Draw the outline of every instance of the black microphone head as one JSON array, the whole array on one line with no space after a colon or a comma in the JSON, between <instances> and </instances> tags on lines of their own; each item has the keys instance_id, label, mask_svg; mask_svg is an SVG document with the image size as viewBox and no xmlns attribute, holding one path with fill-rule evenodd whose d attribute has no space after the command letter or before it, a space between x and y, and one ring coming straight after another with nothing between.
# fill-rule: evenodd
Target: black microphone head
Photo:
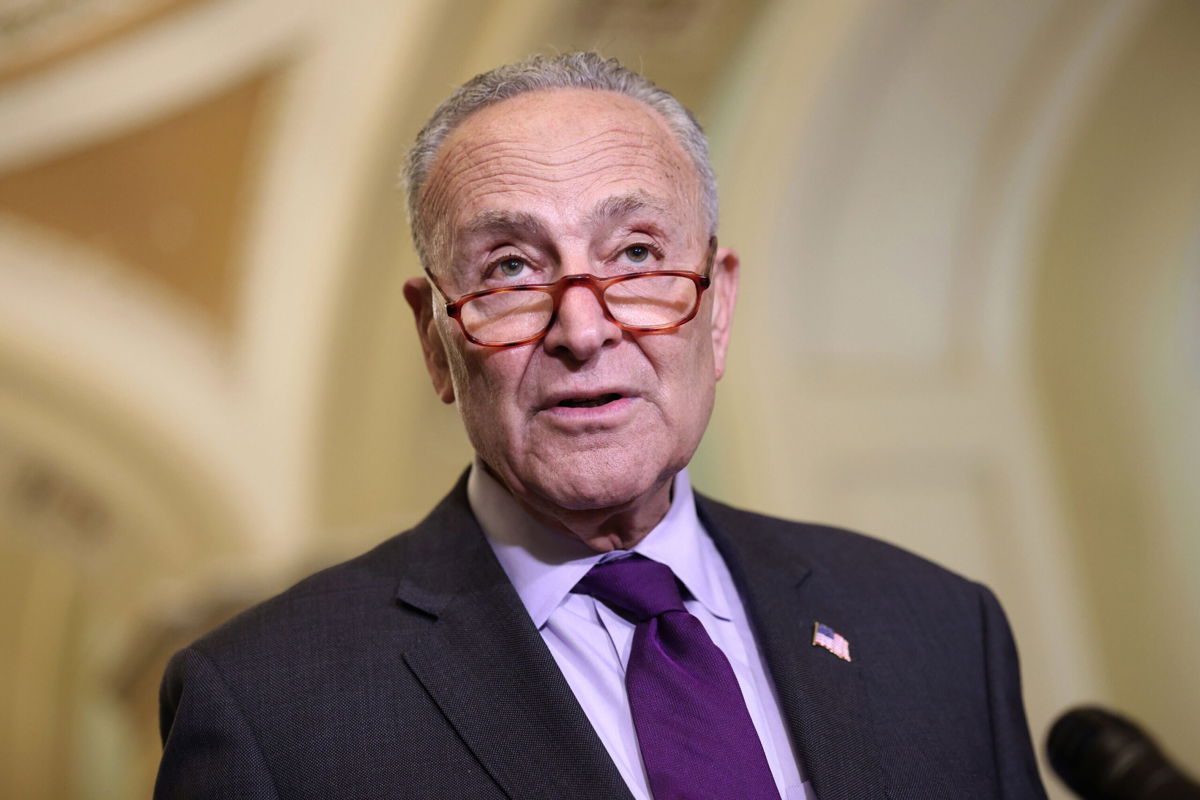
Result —
<instances>
[{"instance_id":1,"label":"black microphone head","mask_svg":"<svg viewBox=\"0 0 1200 800\"><path fill-rule=\"evenodd\" d=\"M1068 787L1085 800L1200 800L1200 789L1170 764L1152 740L1132 722L1114 713L1095 707L1084 707L1071 710L1062 715L1052 727L1047 738L1047 754L1051 765Z\"/></svg>"}]
</instances>

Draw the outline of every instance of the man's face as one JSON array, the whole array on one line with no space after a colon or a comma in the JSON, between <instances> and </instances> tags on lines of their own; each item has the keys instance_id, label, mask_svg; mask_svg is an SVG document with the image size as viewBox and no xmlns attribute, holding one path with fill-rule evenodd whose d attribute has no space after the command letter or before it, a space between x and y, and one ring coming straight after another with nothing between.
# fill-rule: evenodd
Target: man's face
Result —
<instances>
[{"instance_id":1,"label":"man's face","mask_svg":"<svg viewBox=\"0 0 1200 800\"><path fill-rule=\"evenodd\" d=\"M405 294L413 308L435 388L446 402L457 401L469 436L479 456L519 499L540 513L562 519L562 511L632 508L648 503L666 509L670 478L689 461L708 423L716 380L722 375L736 283L737 257L723 248L717 252L712 284L695 319L672 332L630 334L606 319L596 297L582 285L566 290L553 326L539 342L505 349L473 345L433 302L425 279L410 280ZM526 282L550 282L569 273L609 274L662 267L703 271L709 243L698 178L691 162L659 116L640 102L615 93L568 89L525 94L482 109L463 122L442 145L421 195L425 218L435 221L430 237L437 278L451 299L517 274Z\"/></svg>"}]
</instances>

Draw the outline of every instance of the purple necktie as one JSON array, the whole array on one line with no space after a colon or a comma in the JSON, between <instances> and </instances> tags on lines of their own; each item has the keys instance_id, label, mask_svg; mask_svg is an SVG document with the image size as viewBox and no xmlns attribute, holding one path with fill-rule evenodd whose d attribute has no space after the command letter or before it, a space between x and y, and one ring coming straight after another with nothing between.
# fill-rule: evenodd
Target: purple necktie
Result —
<instances>
[{"instance_id":1,"label":"purple necktie","mask_svg":"<svg viewBox=\"0 0 1200 800\"><path fill-rule=\"evenodd\" d=\"M575 591L589 594L637 622L625 680L641 753L654 800L781 800L770 769L733 671L721 650L712 642L700 621L686 610L672 571L665 565L637 555L596 565L575 587Z\"/></svg>"}]
</instances>

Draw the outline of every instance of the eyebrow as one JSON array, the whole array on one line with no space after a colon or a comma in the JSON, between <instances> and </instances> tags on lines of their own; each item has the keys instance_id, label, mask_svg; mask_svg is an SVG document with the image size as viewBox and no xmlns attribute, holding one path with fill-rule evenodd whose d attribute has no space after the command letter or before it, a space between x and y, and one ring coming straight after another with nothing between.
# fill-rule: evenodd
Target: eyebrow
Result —
<instances>
[{"instance_id":1,"label":"eyebrow","mask_svg":"<svg viewBox=\"0 0 1200 800\"><path fill-rule=\"evenodd\" d=\"M627 193L609 197L597 204L589 216L591 223L611 223L617 220L623 219L644 211L651 211L663 214L667 213L667 209L661 201L642 189L637 189Z\"/></svg>"},{"instance_id":2,"label":"eyebrow","mask_svg":"<svg viewBox=\"0 0 1200 800\"><path fill-rule=\"evenodd\" d=\"M463 232L468 236L483 234L544 234L545 228L540 219L534 215L527 212L500 210L488 210L479 213L463 226Z\"/></svg>"}]
</instances>

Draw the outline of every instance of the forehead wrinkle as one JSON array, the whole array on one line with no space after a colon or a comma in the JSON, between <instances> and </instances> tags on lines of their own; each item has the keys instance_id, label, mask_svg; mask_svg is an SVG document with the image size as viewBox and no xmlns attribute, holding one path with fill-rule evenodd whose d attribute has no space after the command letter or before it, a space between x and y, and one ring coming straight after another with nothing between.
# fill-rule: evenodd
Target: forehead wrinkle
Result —
<instances>
[{"instance_id":1,"label":"forehead wrinkle","mask_svg":"<svg viewBox=\"0 0 1200 800\"><path fill-rule=\"evenodd\" d=\"M686 192L679 192L680 173L667 161L656 159L639 159L626 152L614 152L614 158L591 159L563 164L539 164L530 158L510 159L501 164L499 159L482 164L472 176L461 172L455 179L454 192L467 207L480 205L490 197L519 194L539 195L549 186L581 183L571 195L585 194L603 185L614 176L626 182L629 174L643 173L657 168L674 191L686 197ZM642 209L665 211L668 207L662 200L643 189L639 190ZM633 205L623 208L612 208L604 212L610 216L634 211ZM493 182L497 177L504 180Z\"/></svg>"},{"instance_id":2,"label":"forehead wrinkle","mask_svg":"<svg viewBox=\"0 0 1200 800\"><path fill-rule=\"evenodd\" d=\"M686 156L659 120L651 119L654 129L648 130L640 125L614 125L598 131L587 132L559 145L526 130L513 131L494 121L486 122L482 128L472 128L469 123L451 135L435 165L442 178L437 183L469 182L502 173L507 169L552 171L552 178L562 179L561 170L575 162L584 167L589 162L606 161L613 151L624 154L613 167L628 165L626 160L647 162L674 176L678 175L680 165L674 162ZM442 194L450 187L430 185L431 195ZM647 164L634 164L644 168Z\"/></svg>"},{"instance_id":3,"label":"forehead wrinkle","mask_svg":"<svg viewBox=\"0 0 1200 800\"><path fill-rule=\"evenodd\" d=\"M627 167L644 168L649 165L659 166L672 173L678 170L668 154L645 136L634 142L626 131L614 130L586 137L576 142L552 149L536 142L532 147L528 142L493 139L475 142L462 142L444 157L441 167L446 176L464 183L513 171L537 180L561 181L600 169Z\"/></svg>"},{"instance_id":4,"label":"forehead wrinkle","mask_svg":"<svg viewBox=\"0 0 1200 800\"><path fill-rule=\"evenodd\" d=\"M642 132L620 128L613 128L584 136L575 140L554 148L544 146L535 151L530 151L529 157L537 163L554 167L560 167L575 161L592 159L606 154L613 150L624 149L654 153L658 148L655 139ZM582 159L573 151L583 150L584 155ZM536 159L535 155L542 155Z\"/></svg>"},{"instance_id":5,"label":"forehead wrinkle","mask_svg":"<svg viewBox=\"0 0 1200 800\"><path fill-rule=\"evenodd\" d=\"M551 166L560 166L565 162L554 156L567 153L566 162L578 159L570 151L583 148L587 156L616 147L629 147L641 149L655 149L660 143L657 136L633 128L613 127L584 135L564 143L554 145L542 138L523 137L519 134L513 136L480 134L464 136L452 144L450 150L457 150L456 160L474 160L484 162L492 160L492 155L482 158L477 157L478 151L497 147L500 156L512 151L538 162Z\"/></svg>"}]
</instances>

